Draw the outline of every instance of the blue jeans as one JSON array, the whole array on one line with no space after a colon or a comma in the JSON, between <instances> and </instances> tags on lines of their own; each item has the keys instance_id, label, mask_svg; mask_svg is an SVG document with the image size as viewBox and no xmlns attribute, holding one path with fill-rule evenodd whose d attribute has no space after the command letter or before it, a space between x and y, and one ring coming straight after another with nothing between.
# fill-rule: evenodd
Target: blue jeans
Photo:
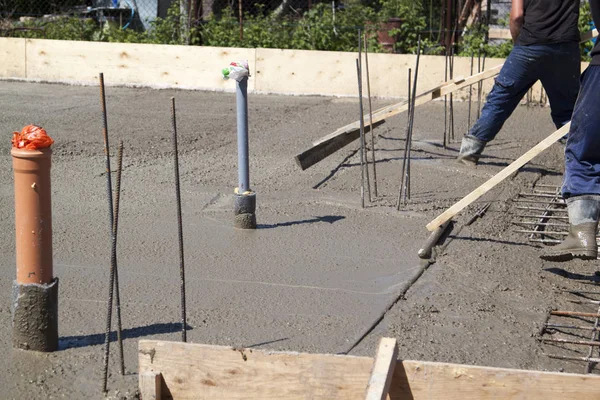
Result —
<instances>
[{"instance_id":1,"label":"blue jeans","mask_svg":"<svg viewBox=\"0 0 600 400\"><path fill-rule=\"evenodd\" d=\"M570 120L579 89L580 63L579 45L575 43L557 43L553 44L522 46L515 46L507 59L499 74L483 108L481 116L471 129L469 135L474 136L485 142L493 140L522 98L539 79L546 90L551 107L551 116L557 128L561 127Z\"/></svg>"},{"instance_id":2,"label":"blue jeans","mask_svg":"<svg viewBox=\"0 0 600 400\"><path fill-rule=\"evenodd\" d=\"M589 194L600 194L600 66L592 65L582 74L581 89L574 111L565 151L565 172L562 190L564 198Z\"/></svg>"}]
</instances>

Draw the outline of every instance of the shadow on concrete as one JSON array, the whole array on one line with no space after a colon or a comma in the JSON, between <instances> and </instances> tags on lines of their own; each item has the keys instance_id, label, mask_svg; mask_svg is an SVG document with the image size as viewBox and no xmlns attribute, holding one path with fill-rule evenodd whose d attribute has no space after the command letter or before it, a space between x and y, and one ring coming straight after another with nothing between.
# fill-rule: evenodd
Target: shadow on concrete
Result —
<instances>
[{"instance_id":1,"label":"shadow on concrete","mask_svg":"<svg viewBox=\"0 0 600 400\"><path fill-rule=\"evenodd\" d=\"M460 240L478 242L489 242L509 245L522 246L535 248L539 248L540 246L528 243L524 243L511 241L502 240L487 238L477 238L462 236L452 236L448 237L453 240Z\"/></svg>"},{"instance_id":2,"label":"shadow on concrete","mask_svg":"<svg viewBox=\"0 0 600 400\"><path fill-rule=\"evenodd\" d=\"M358 153L359 149L355 149L357 150L354 150L342 160L342 162L338 164L335 168L331 170L329 174L323 179L311 188L316 189L317 189L327 182L332 178L333 178L336 173L345 166L347 161L351 158L357 153Z\"/></svg>"},{"instance_id":3,"label":"shadow on concrete","mask_svg":"<svg viewBox=\"0 0 600 400\"><path fill-rule=\"evenodd\" d=\"M562 268L552 267L550 268L545 268L544 270L562 277L573 280L583 281L587 281L596 283L600 283L600 276L596 275L586 275L575 273L569 272Z\"/></svg>"},{"instance_id":4,"label":"shadow on concrete","mask_svg":"<svg viewBox=\"0 0 600 400\"><path fill-rule=\"evenodd\" d=\"M327 216L315 217L311 219L308 219L296 221L291 221L282 223L272 224L258 224L256 229L270 229L289 226L308 224L316 223L320 222L324 222L332 224L338 221L347 218L344 216L334 215Z\"/></svg>"},{"instance_id":5,"label":"shadow on concrete","mask_svg":"<svg viewBox=\"0 0 600 400\"><path fill-rule=\"evenodd\" d=\"M135 328L123 329L122 334L123 340L128 339L133 339L153 335L180 332L181 330L181 323L158 323L150 325ZM98 333L98 334L71 336L63 337L59 338L59 351L70 349L85 347L104 344L105 340L105 333ZM111 332L109 337L111 342L117 342L117 335L116 330ZM194 329L189 325L186 326L188 331Z\"/></svg>"},{"instance_id":6,"label":"shadow on concrete","mask_svg":"<svg viewBox=\"0 0 600 400\"><path fill-rule=\"evenodd\" d=\"M289 340L289 338L283 338L279 339L257 343L252 345L244 346L244 348L255 348L271 344Z\"/></svg>"}]
</instances>

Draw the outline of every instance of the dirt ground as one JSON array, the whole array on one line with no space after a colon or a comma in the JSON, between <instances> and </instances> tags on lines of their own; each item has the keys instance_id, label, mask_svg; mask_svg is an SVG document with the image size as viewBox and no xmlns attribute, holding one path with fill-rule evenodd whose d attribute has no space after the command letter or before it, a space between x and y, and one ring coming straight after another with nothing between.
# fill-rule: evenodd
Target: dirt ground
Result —
<instances>
[{"instance_id":1,"label":"dirt ground","mask_svg":"<svg viewBox=\"0 0 600 400\"><path fill-rule=\"evenodd\" d=\"M280 350L373 355L380 336L397 337L401 358L550 371L583 372L584 363L552 360L543 353L586 356L587 348L549 346L538 341L550 309L596 312L594 305L573 304L569 290L595 290L597 262L548 263L538 258L541 248L510 224L519 212L512 201L520 192L530 192L535 184L560 185L563 157L558 143L458 216L431 263L420 261L415 254L428 235L424 225L554 130L548 108L520 106L487 150L480 166L473 170L454 163L461 137L467 130L467 103L455 102L455 138L443 149L444 103L439 101L416 109L410 200L399 212L396 207L406 123L405 115L392 118L376 131L378 194L363 210L360 205L360 169L357 142L304 172L297 167L292 157L309 146L311 141L357 119L357 99L250 95L251 185L258 195L257 232L242 232L232 229L232 193L236 181L235 94L108 87L107 92L109 130L114 154L118 139L124 140L125 150L119 246L119 268L123 306L126 376L118 375L116 345L112 342L108 397L129 399L137 397L137 340L145 338L180 340L179 289L169 98L175 96L177 101L187 275L189 340L193 342ZM0 125L6 135L0 146L2 168L0 201L1 251L0 302L0 347L5 355L1 361L0 394L3 399L100 398L110 243L98 88L0 81ZM11 349L10 341L10 292L15 270L13 196L9 133L31 123L40 124L55 138L53 165L54 263L60 282L60 351L44 355ZM478 206L491 204L484 216L466 225ZM377 99L376 108L391 103Z\"/></svg>"}]
</instances>

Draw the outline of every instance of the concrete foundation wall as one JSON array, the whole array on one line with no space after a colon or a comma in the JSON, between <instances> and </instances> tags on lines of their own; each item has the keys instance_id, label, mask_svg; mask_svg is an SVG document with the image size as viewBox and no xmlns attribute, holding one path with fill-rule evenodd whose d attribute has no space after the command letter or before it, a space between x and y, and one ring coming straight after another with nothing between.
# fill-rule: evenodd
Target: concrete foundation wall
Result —
<instances>
[{"instance_id":1,"label":"concrete foundation wall","mask_svg":"<svg viewBox=\"0 0 600 400\"><path fill-rule=\"evenodd\" d=\"M251 75L248 88L253 92L299 95L357 96L356 53L293 50L230 48L64 41L12 38L0 38L0 79L19 79L38 81L73 83L90 85L97 84L98 74L103 71L107 85L133 85L160 88L171 88L233 91L236 85L222 79L220 71L232 61L249 60ZM416 56L393 54L369 54L371 95L379 97L402 98L407 96L407 74L409 68L414 68ZM444 68L445 60L443 56L421 56L417 93L429 90L444 82ZM454 77L470 77L470 58L456 57ZM487 59L486 68L502 64L503 59ZM491 89L493 78L483 83L484 94ZM467 88L455 96L459 99L465 98L468 93ZM535 93L539 99L540 88L538 83ZM365 79L364 94L367 88Z\"/></svg>"}]
</instances>

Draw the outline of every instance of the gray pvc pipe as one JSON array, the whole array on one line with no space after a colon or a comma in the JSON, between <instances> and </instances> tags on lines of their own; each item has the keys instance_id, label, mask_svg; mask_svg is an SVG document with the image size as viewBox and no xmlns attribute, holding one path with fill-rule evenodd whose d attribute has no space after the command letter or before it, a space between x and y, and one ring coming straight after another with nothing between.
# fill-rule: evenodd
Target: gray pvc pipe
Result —
<instances>
[{"instance_id":1,"label":"gray pvc pipe","mask_svg":"<svg viewBox=\"0 0 600 400\"><path fill-rule=\"evenodd\" d=\"M243 78L240 83L236 81L237 124L238 156L238 181L239 195L250 190L249 175L249 151L248 128L248 115L247 92L247 88L248 78Z\"/></svg>"}]
</instances>

